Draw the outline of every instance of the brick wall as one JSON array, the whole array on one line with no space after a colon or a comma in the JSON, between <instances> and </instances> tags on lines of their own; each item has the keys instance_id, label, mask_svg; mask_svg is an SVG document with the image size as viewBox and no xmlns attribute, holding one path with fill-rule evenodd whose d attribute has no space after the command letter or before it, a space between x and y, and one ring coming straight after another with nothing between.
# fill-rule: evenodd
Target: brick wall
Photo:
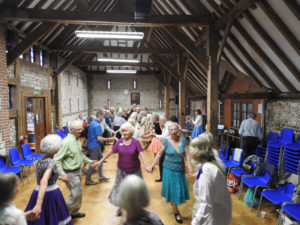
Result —
<instances>
[{"instance_id":1,"label":"brick wall","mask_svg":"<svg viewBox=\"0 0 300 225\"><path fill-rule=\"evenodd\" d=\"M91 103L93 106L93 113L99 109L103 109L108 103L108 99L110 100L110 104L115 107L122 106L120 107L130 109L131 107L131 93L140 93L140 105L148 108L150 111L163 113L165 108L159 108L159 101L160 97L163 101L163 86L157 78L153 75L93 75L93 81L91 84L91 94L92 96ZM176 106L174 103L175 96L175 92L173 88L171 88L170 99L172 99L170 102L170 115L176 114ZM109 91L107 88L107 83L108 79L111 83L111 88ZM135 79L137 82L137 89L133 89L133 82ZM127 90L128 94L124 93L125 90Z\"/></svg>"},{"instance_id":2,"label":"brick wall","mask_svg":"<svg viewBox=\"0 0 300 225\"><path fill-rule=\"evenodd\" d=\"M0 152L5 152L10 146L10 137L9 120L8 99L8 87L7 70L6 49L6 41L5 36L6 38L6 32L5 28L1 25L0 26Z\"/></svg>"},{"instance_id":3,"label":"brick wall","mask_svg":"<svg viewBox=\"0 0 300 225\"><path fill-rule=\"evenodd\" d=\"M266 129L266 135L270 132L276 132L280 133L283 128L289 128L294 129L295 136L297 139L300 132L300 100L271 100L273 101L268 101L266 105L265 117Z\"/></svg>"}]
</instances>

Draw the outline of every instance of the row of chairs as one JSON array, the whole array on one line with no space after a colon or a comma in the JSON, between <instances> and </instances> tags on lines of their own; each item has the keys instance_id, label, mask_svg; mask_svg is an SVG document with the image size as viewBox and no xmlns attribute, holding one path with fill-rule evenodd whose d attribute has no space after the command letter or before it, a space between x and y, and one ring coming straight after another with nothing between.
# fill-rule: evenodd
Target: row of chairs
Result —
<instances>
[{"instance_id":1,"label":"row of chairs","mask_svg":"<svg viewBox=\"0 0 300 225\"><path fill-rule=\"evenodd\" d=\"M21 170L24 169L29 184L29 178L28 173L30 169L30 166L34 164L35 160L37 160L43 157L43 155L41 154L36 154L32 153L29 145L24 143L21 147L22 151L22 156L23 158L24 159L20 158L19 151L15 148L9 149L9 153L10 165L12 166L7 166L4 161L4 159L0 158L0 172L10 172L16 174L20 174L20 177L24 185L24 182ZM27 173L26 167L28 167L28 171Z\"/></svg>"},{"instance_id":2,"label":"row of chairs","mask_svg":"<svg viewBox=\"0 0 300 225\"><path fill-rule=\"evenodd\" d=\"M231 171L233 174L241 180L238 195L239 200L244 185L255 189L250 209L250 211L252 210L255 197L260 187L261 188L265 189L261 192L261 196L257 212L257 216L259 215L259 211L262 203L262 199L265 198L271 202L276 205L281 205L282 207L280 211L281 212L278 220L278 224L281 224L281 221L283 212L294 218L296 221L300 221L300 203L292 203L293 192L295 185L291 183L285 184L276 189L270 189L269 185L271 177L269 173L267 172L260 176L248 175L244 175L247 173L241 168L233 168ZM284 150L285 171L290 172L297 174L298 172L298 165L300 168L300 136L297 142L293 143L294 138L293 129L283 129L280 138L278 133L270 133L267 140L267 148L261 148L256 150L256 155L264 158L267 151L267 155L268 154L266 159L269 164L268 165L277 169L278 169L278 165L280 153L280 151ZM220 152L220 157L226 162L224 158L230 156L222 153L222 148ZM236 154L234 150L232 155ZM231 160L234 158L231 156ZM229 169L228 173L229 175L230 169Z\"/></svg>"}]
</instances>

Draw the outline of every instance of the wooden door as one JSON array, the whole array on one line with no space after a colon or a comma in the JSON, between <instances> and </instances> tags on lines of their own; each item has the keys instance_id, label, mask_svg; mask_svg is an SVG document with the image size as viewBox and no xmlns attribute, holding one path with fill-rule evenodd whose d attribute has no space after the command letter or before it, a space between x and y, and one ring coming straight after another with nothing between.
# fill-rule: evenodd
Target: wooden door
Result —
<instances>
[{"instance_id":1,"label":"wooden door","mask_svg":"<svg viewBox=\"0 0 300 225\"><path fill-rule=\"evenodd\" d=\"M45 135L45 105L44 98L33 98L33 110L34 118L35 136L35 142L36 152L39 152L40 143L42 139Z\"/></svg>"}]
</instances>

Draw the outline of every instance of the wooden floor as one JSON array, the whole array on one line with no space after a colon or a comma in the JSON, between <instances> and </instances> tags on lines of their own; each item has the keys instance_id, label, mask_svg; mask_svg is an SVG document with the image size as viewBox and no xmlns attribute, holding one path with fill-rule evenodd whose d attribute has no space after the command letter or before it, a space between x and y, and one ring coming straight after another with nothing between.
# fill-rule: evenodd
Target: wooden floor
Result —
<instances>
[{"instance_id":1,"label":"wooden floor","mask_svg":"<svg viewBox=\"0 0 300 225\"><path fill-rule=\"evenodd\" d=\"M74 225L114 225L123 224L125 217L116 217L115 214L117 209L108 202L108 197L113 185L116 171L117 159L117 154L110 156L107 163L104 164L103 171L105 176L111 178L111 181L107 183L102 183L95 186L84 186L84 180L85 176L83 176L82 184L83 190L83 199L81 211L86 213L86 217L84 218L74 220ZM239 201L237 197L237 193L231 195L233 208L233 215L231 225L248 225L277 224L277 214L273 205L267 202L263 203L262 210L267 212L267 218L256 217L256 210L250 212L248 207L244 205L242 200ZM158 169L157 167L152 175L143 171L143 176L149 189L151 197L151 202L148 209L154 211L158 214L165 225L173 225L177 224L172 213L170 205L165 203L165 199L161 197L161 183L154 182L154 179L158 178ZM28 184L25 178L25 185L20 184L20 190L14 202L18 208L25 209L31 194L36 184L36 180L33 169L31 167L30 174L30 183ZM184 224L190 224L193 202L194 201L192 189L193 179L188 179L191 200L187 201L187 203L180 206L180 211L184 220ZM66 200L69 194L67 187L63 182L59 182L59 186ZM153 161L153 154L147 151L145 151L146 158L149 163ZM92 178L96 181L97 176L95 173ZM107 145L106 150L111 147Z\"/></svg>"}]
</instances>

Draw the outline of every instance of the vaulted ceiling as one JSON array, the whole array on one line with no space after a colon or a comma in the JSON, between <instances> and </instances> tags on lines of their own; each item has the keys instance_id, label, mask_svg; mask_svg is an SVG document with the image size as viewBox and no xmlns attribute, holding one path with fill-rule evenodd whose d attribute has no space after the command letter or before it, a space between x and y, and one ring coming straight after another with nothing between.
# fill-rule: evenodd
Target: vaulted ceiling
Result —
<instances>
[{"instance_id":1,"label":"vaulted ceiling","mask_svg":"<svg viewBox=\"0 0 300 225\"><path fill-rule=\"evenodd\" d=\"M220 44L218 54L220 66L220 91L222 92L230 80L234 76L252 83L266 91L295 93L300 91L300 0L169 0L152 0L152 17L146 20L134 21L135 0L10 0L0 2L0 14L1 22L9 29L17 31L23 40L14 48L8 52L8 64L12 64L17 57L27 51L34 44L56 53L67 60L64 66L73 63L87 72L100 73L110 68L121 68L127 64L98 62L97 57L105 57L139 59L141 63L127 68L155 72L161 80L164 74L171 74L174 86L179 78L181 63L185 60L187 68L186 84L190 95L205 96L207 85L207 65L206 48L207 26L212 25L219 34ZM75 30L82 30L131 31L141 31L145 33L145 38L139 41L125 40L106 40L102 41L79 38L75 36ZM58 68L56 73L60 72L65 68Z\"/></svg>"}]
</instances>

